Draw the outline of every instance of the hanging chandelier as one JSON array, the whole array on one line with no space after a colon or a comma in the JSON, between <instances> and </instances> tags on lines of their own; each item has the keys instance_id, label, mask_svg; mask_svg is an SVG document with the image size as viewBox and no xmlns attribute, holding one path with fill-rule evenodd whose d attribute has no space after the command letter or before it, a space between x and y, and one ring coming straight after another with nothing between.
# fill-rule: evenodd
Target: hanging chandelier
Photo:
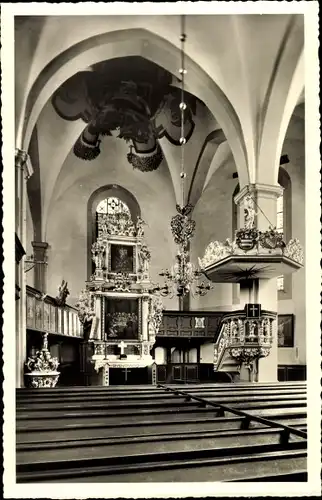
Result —
<instances>
[{"instance_id":1,"label":"hanging chandelier","mask_svg":"<svg viewBox=\"0 0 322 500\"><path fill-rule=\"evenodd\" d=\"M165 297L172 297L174 296L183 297L189 294L203 296L212 288L212 284L198 281L202 274L196 266L190 262L189 254L190 252L190 241L194 235L196 223L191 218L191 214L194 207L190 204L185 205L185 181L186 177L184 159L184 148L186 141L184 129L185 121L185 111L187 108L185 101L185 75L187 71L185 67L185 52L184 45L187 37L185 31L185 16L181 15L181 34L180 38L181 46L181 66L179 70L181 77L181 101L179 107L180 111L181 131L180 137L181 165L180 177L181 183L181 205L177 204L176 209L178 213L171 218L171 229L174 240L177 246L177 251L174 265L169 269L163 270L159 275L165 278L165 282L163 286L157 285L154 291Z\"/></svg>"}]
</instances>

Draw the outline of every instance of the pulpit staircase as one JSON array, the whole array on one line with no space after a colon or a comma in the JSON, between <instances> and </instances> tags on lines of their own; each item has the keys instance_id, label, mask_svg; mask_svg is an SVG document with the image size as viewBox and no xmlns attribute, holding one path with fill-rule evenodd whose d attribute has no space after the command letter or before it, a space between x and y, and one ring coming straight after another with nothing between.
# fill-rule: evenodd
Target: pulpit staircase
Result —
<instances>
[{"instance_id":1,"label":"pulpit staircase","mask_svg":"<svg viewBox=\"0 0 322 500\"><path fill-rule=\"evenodd\" d=\"M115 387L82 387L33 390L29 389L17 389L17 483L122 482L143 482L244 481L305 481L307 477L306 466L307 447L306 428L306 383L292 383L268 384L223 384Z\"/></svg>"}]
</instances>

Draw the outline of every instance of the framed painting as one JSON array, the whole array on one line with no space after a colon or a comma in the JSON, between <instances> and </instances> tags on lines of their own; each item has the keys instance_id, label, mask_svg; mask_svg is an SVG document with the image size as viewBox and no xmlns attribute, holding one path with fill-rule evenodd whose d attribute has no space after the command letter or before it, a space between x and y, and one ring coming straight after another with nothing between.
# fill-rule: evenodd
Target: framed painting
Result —
<instances>
[{"instance_id":1,"label":"framed painting","mask_svg":"<svg viewBox=\"0 0 322 500\"><path fill-rule=\"evenodd\" d=\"M110 251L109 256L110 254L109 271L115 273L135 273L134 254L134 245L129 245L111 244Z\"/></svg>"},{"instance_id":2,"label":"framed painting","mask_svg":"<svg viewBox=\"0 0 322 500\"><path fill-rule=\"evenodd\" d=\"M278 347L294 347L294 314L283 314L278 316Z\"/></svg>"},{"instance_id":3,"label":"framed painting","mask_svg":"<svg viewBox=\"0 0 322 500\"><path fill-rule=\"evenodd\" d=\"M139 327L139 299L125 298L123 299L104 297L104 322L105 336L110 339L116 339L133 340L138 339Z\"/></svg>"}]
</instances>

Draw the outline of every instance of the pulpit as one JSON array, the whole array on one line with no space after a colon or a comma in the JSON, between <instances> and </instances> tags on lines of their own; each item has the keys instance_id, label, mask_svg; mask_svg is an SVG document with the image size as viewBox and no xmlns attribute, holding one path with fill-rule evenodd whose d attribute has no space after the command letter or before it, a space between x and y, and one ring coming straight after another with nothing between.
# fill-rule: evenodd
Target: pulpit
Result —
<instances>
[{"instance_id":1,"label":"pulpit","mask_svg":"<svg viewBox=\"0 0 322 500\"><path fill-rule=\"evenodd\" d=\"M150 252L144 240L144 221L139 217L135 223L128 212L120 212L116 214L98 214L98 236L92 247L92 254L95 267L94 272L81 294L77 305L80 319L88 330L88 343L92 345L90 361L98 375L99 385L138 383L147 383L153 379L151 372L154 361L151 352L162 318L162 300L153 294L153 286L150 280L149 272Z\"/></svg>"}]
</instances>

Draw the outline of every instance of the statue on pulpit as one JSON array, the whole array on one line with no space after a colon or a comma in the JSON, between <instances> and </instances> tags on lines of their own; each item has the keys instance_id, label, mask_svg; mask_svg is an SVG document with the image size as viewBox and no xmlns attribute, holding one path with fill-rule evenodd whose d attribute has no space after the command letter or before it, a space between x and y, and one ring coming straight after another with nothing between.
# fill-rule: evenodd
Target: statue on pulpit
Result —
<instances>
[{"instance_id":1,"label":"statue on pulpit","mask_svg":"<svg viewBox=\"0 0 322 500\"><path fill-rule=\"evenodd\" d=\"M245 218L245 222L244 224L245 228L250 229L254 228L255 224L255 220L256 212L254 206L254 201L251 195L249 194L245 197L244 204Z\"/></svg>"}]
</instances>

